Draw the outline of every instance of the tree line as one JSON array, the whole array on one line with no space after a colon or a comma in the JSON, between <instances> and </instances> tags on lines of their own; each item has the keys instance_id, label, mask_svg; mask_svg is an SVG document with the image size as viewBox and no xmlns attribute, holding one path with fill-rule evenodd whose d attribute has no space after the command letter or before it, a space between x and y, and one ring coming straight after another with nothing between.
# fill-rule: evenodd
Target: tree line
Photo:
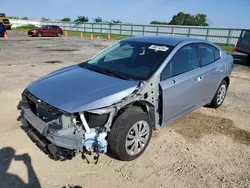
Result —
<instances>
[{"instance_id":1,"label":"tree line","mask_svg":"<svg viewBox=\"0 0 250 188\"><path fill-rule=\"evenodd\" d=\"M178 14L173 16L170 22L165 22L153 21L149 24L153 24L170 25L181 25L198 26L209 26L209 24L207 22L207 15L199 13L195 15L187 14L188 13L179 12Z\"/></svg>"},{"instance_id":2,"label":"tree line","mask_svg":"<svg viewBox=\"0 0 250 188\"><path fill-rule=\"evenodd\" d=\"M209 26L209 24L207 22L207 15L199 13L195 15L192 15L187 13L179 12L178 14L173 16L170 22L166 22L154 21L150 22L150 24L167 25L180 25L197 26ZM103 21L103 19L99 17L97 17L93 19L94 22L99 23L105 23L116 24L123 23L119 20ZM89 22L89 18L86 16L78 16L77 19L74 20L75 23L84 23ZM70 18L63 18L61 21L69 22L72 21Z\"/></svg>"},{"instance_id":3,"label":"tree line","mask_svg":"<svg viewBox=\"0 0 250 188\"><path fill-rule=\"evenodd\" d=\"M93 19L94 22L99 23L111 23L116 24L123 23L119 20L103 21L102 18L98 17L97 17ZM74 20L75 23L84 23L89 22L89 18L86 16L78 16L77 19ZM69 17L68 18L64 18L60 21L70 22L71 20Z\"/></svg>"}]
</instances>

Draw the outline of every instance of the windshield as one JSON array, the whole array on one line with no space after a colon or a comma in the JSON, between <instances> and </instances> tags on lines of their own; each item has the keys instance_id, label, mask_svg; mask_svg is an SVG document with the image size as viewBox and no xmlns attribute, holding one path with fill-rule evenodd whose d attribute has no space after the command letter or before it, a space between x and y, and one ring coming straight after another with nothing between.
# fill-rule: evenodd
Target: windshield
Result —
<instances>
[{"instance_id":1,"label":"windshield","mask_svg":"<svg viewBox=\"0 0 250 188\"><path fill-rule=\"evenodd\" d=\"M113 74L115 76L119 75L121 77L136 80L145 80L149 79L152 75L158 68L166 58L171 51L173 47L171 46L156 44L142 42L128 41L121 41L108 48L93 58L86 64L94 70L97 70L101 72L106 73Z\"/></svg>"}]
</instances>

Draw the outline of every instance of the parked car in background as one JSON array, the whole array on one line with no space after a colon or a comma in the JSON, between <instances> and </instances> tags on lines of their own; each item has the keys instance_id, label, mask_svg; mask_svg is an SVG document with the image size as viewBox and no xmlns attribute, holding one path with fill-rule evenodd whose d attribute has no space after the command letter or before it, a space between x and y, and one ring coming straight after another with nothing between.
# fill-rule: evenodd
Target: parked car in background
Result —
<instances>
[{"instance_id":1,"label":"parked car in background","mask_svg":"<svg viewBox=\"0 0 250 188\"><path fill-rule=\"evenodd\" d=\"M9 19L1 17L0 18L0 22L2 22L7 30L11 30L12 25L9 20Z\"/></svg>"},{"instance_id":2,"label":"parked car in background","mask_svg":"<svg viewBox=\"0 0 250 188\"><path fill-rule=\"evenodd\" d=\"M6 14L4 13L0 13L0 17L6 17Z\"/></svg>"},{"instance_id":3,"label":"parked car in background","mask_svg":"<svg viewBox=\"0 0 250 188\"><path fill-rule=\"evenodd\" d=\"M63 31L59 26L51 25L45 25L40 28L36 28L28 31L28 35L30 36L45 37L51 36L55 36L59 37L63 35Z\"/></svg>"},{"instance_id":4,"label":"parked car in background","mask_svg":"<svg viewBox=\"0 0 250 188\"><path fill-rule=\"evenodd\" d=\"M213 108L219 108L225 99L233 66L233 59L231 55L226 53L217 46L205 40L177 37L152 36L148 37L133 37L118 42L103 51L86 62L66 67L51 73L28 86L22 94L22 99L20 103L22 120L28 134L37 145L51 157L55 159L70 159L78 153L92 152L101 153L110 152L120 160L128 161L133 160L140 156L148 146L153 130L160 129L199 108L208 105Z\"/></svg>"},{"instance_id":5,"label":"parked car in background","mask_svg":"<svg viewBox=\"0 0 250 188\"><path fill-rule=\"evenodd\" d=\"M2 22L0 22L0 37L3 37L6 31L6 29Z\"/></svg>"},{"instance_id":6,"label":"parked car in background","mask_svg":"<svg viewBox=\"0 0 250 188\"><path fill-rule=\"evenodd\" d=\"M236 51L243 53L248 55L249 62L250 60L250 30L242 30L240 37L238 40L236 47Z\"/></svg>"}]
</instances>

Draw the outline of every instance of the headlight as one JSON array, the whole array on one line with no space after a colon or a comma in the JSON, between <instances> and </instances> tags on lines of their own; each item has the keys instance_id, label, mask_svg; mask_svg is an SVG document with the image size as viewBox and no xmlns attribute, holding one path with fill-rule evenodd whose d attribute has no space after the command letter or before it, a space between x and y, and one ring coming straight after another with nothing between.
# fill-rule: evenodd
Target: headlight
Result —
<instances>
[{"instance_id":1,"label":"headlight","mask_svg":"<svg viewBox=\"0 0 250 188\"><path fill-rule=\"evenodd\" d=\"M109 114L97 114L86 112L85 111L84 115L88 124L90 128L94 128L103 126L108 120L109 116Z\"/></svg>"}]
</instances>

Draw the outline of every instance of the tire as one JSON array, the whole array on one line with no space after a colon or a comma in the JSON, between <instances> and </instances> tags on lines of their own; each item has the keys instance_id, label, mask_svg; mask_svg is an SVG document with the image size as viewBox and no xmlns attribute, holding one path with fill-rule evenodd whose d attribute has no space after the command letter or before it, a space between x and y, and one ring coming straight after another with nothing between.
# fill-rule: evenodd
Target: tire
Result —
<instances>
[{"instance_id":1,"label":"tire","mask_svg":"<svg viewBox=\"0 0 250 188\"><path fill-rule=\"evenodd\" d=\"M56 33L57 38L58 37L61 37L63 35L60 33Z\"/></svg>"},{"instance_id":2,"label":"tire","mask_svg":"<svg viewBox=\"0 0 250 188\"><path fill-rule=\"evenodd\" d=\"M209 106L212 108L216 108L215 109L220 107L223 103L227 93L228 84L227 83L224 79L219 86L214 97L211 102Z\"/></svg>"},{"instance_id":3,"label":"tire","mask_svg":"<svg viewBox=\"0 0 250 188\"><path fill-rule=\"evenodd\" d=\"M42 37L42 33L39 32L35 35L38 37Z\"/></svg>"},{"instance_id":4,"label":"tire","mask_svg":"<svg viewBox=\"0 0 250 188\"><path fill-rule=\"evenodd\" d=\"M144 112L143 112L141 108L133 107L128 109L124 112L118 117L113 125L110 133L108 137L109 146L109 150L114 157L123 161L129 161L133 160L137 158L144 152L148 145L152 135L152 126L149 119L148 115ZM136 138L136 132L139 132L139 133ZM140 132L141 134L144 136L140 136Z\"/></svg>"}]
</instances>

